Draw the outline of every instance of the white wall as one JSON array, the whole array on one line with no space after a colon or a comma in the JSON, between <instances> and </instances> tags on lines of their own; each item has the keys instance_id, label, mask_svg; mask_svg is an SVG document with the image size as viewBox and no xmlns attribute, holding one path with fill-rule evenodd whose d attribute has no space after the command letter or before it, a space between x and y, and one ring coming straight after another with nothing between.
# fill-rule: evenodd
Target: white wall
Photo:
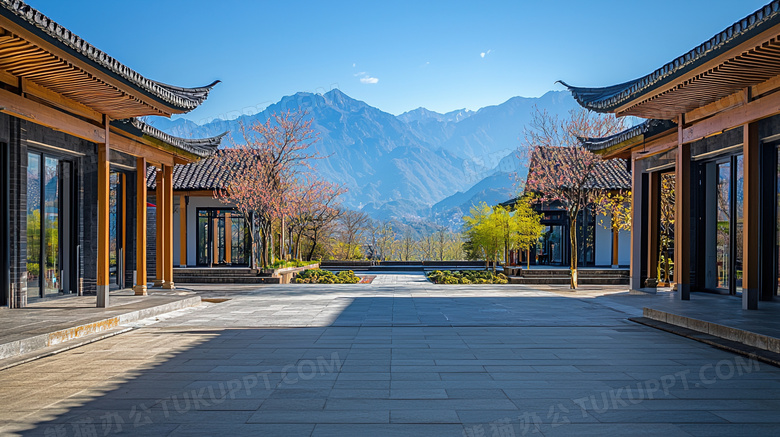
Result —
<instances>
[{"instance_id":1,"label":"white wall","mask_svg":"<svg viewBox=\"0 0 780 437\"><path fill-rule=\"evenodd\" d=\"M611 216L600 214L596 216L595 229L595 266L612 266L612 230L604 228L604 225L611 226Z\"/></svg>"},{"instance_id":2,"label":"white wall","mask_svg":"<svg viewBox=\"0 0 780 437\"><path fill-rule=\"evenodd\" d=\"M619 252L618 257L619 261L619 265L624 266L630 266L631 252L630 254L631 246L631 231L623 230L619 232L619 239L618 243L619 247Z\"/></svg>"},{"instance_id":3,"label":"white wall","mask_svg":"<svg viewBox=\"0 0 780 437\"><path fill-rule=\"evenodd\" d=\"M605 229L602 225L602 221L606 225L611 227L611 215L600 215L596 217L596 238L595 266L611 266L613 261L612 258L612 233L611 229ZM628 266L630 262L631 231L620 231L618 237L618 264L622 266Z\"/></svg>"}]
</instances>

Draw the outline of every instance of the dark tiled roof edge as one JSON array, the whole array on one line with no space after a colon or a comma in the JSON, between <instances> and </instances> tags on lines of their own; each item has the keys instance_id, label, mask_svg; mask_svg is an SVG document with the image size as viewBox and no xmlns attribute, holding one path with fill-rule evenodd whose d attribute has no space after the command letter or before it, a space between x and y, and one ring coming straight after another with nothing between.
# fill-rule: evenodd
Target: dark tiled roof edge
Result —
<instances>
[{"instance_id":1,"label":"dark tiled roof edge","mask_svg":"<svg viewBox=\"0 0 780 437\"><path fill-rule=\"evenodd\" d=\"M655 71L643 77L621 84L608 87L594 88L572 86L562 81L558 81L567 87L579 104L585 108L604 113L612 112L625 103L668 82L694 68L707 60L724 52L770 27L780 23L780 0L774 0L757 11L738 21L695 48L671 61Z\"/></svg>"},{"instance_id":2,"label":"dark tiled roof edge","mask_svg":"<svg viewBox=\"0 0 780 437\"><path fill-rule=\"evenodd\" d=\"M199 139L188 139L172 136L136 118L123 121L129 123L144 134L202 158L212 156L217 150L223 138L229 132L226 132L214 137Z\"/></svg>"},{"instance_id":3,"label":"dark tiled roof edge","mask_svg":"<svg viewBox=\"0 0 780 437\"><path fill-rule=\"evenodd\" d=\"M89 43L66 28L60 25L39 11L20 0L0 0L0 13L4 10L10 12L19 21L35 29L46 37L57 43L62 44L101 68L106 70L133 85L156 99L186 112L193 110L206 100L210 91L219 81L215 81L205 87L187 88L177 87L161 83L147 78L138 73Z\"/></svg>"},{"instance_id":4,"label":"dark tiled roof edge","mask_svg":"<svg viewBox=\"0 0 780 437\"><path fill-rule=\"evenodd\" d=\"M643 134L647 136L651 136L668 130L678 125L674 122L667 120L650 119L616 134L608 137L600 138L579 138L585 148L593 152L601 151L609 148Z\"/></svg>"},{"instance_id":5,"label":"dark tiled roof edge","mask_svg":"<svg viewBox=\"0 0 780 437\"><path fill-rule=\"evenodd\" d=\"M212 191L221 187L221 183L226 177L213 156L197 162L188 164L178 164L174 166L173 173L173 191L180 191L193 190L204 191ZM157 169L150 165L147 169L147 189L156 189L156 174Z\"/></svg>"},{"instance_id":6,"label":"dark tiled roof edge","mask_svg":"<svg viewBox=\"0 0 780 437\"><path fill-rule=\"evenodd\" d=\"M595 168L593 175L593 183L592 187L596 189L613 190L626 190L631 188L631 177L627 169L626 160L617 158L616 159L601 160ZM543 153L548 149L554 149L558 152L563 152L569 148L563 147L540 147L534 153L529 161L529 173L533 172L534 163L537 161L536 154ZM558 159L563 159L566 152L557 154Z\"/></svg>"}]
</instances>

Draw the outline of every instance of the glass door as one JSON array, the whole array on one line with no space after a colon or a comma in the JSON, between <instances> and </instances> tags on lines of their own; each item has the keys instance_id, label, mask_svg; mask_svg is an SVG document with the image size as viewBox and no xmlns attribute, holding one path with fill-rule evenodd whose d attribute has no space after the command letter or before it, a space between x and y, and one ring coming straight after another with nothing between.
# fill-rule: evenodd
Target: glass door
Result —
<instances>
[{"instance_id":1,"label":"glass door","mask_svg":"<svg viewBox=\"0 0 780 437\"><path fill-rule=\"evenodd\" d=\"M250 239L249 229L242 215L231 209L197 209L197 264L203 266L226 265L248 265L251 244Z\"/></svg>"},{"instance_id":2,"label":"glass door","mask_svg":"<svg viewBox=\"0 0 780 437\"><path fill-rule=\"evenodd\" d=\"M735 295L742 292L742 248L743 212L743 155L737 155L724 160L708 164L706 168L707 175L707 222L706 237L707 259L706 288L723 293Z\"/></svg>"},{"instance_id":3,"label":"glass door","mask_svg":"<svg viewBox=\"0 0 780 437\"><path fill-rule=\"evenodd\" d=\"M27 179L27 276L28 298L40 298L71 292L70 274L67 281L63 281L64 272L70 269L71 221L68 216L71 212L71 198L72 164L53 157L31 152L28 156ZM63 248L63 242L68 244Z\"/></svg>"},{"instance_id":4,"label":"glass door","mask_svg":"<svg viewBox=\"0 0 780 437\"><path fill-rule=\"evenodd\" d=\"M717 185L716 190L716 210L715 214L716 238L716 255L717 275L715 288L728 291L731 277L731 233L730 207L731 199L731 165L728 161L727 163L716 164Z\"/></svg>"}]
</instances>

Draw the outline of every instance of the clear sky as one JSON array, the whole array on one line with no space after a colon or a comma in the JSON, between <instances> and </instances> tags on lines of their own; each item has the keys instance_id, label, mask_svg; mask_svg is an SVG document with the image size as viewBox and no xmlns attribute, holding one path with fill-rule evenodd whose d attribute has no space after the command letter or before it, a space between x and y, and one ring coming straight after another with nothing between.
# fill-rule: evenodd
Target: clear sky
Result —
<instances>
[{"instance_id":1,"label":"clear sky","mask_svg":"<svg viewBox=\"0 0 780 437\"><path fill-rule=\"evenodd\" d=\"M352 97L396 115L421 106L440 112L498 104L514 96L537 97L552 89L564 89L554 83L558 78L579 86L613 85L647 74L766 4L770 0L604 0L464 1L394 0L390 1L200 0L27 0L31 5L146 77L180 86L198 86L222 79L205 104L186 116L199 124L213 117L234 118L241 113L255 113L284 96L300 91L323 92L337 87Z\"/></svg>"}]
</instances>

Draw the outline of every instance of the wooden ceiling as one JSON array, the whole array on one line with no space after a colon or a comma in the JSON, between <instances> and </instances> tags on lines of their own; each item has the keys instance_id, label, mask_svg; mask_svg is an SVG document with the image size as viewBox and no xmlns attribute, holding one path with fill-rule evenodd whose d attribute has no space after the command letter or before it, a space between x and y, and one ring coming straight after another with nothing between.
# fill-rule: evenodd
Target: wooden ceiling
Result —
<instances>
[{"instance_id":1,"label":"wooden ceiling","mask_svg":"<svg viewBox=\"0 0 780 437\"><path fill-rule=\"evenodd\" d=\"M152 106L65 60L20 37L3 30L0 36L0 69L16 77L28 80L93 109L114 119L120 119L148 115L168 115L160 109Z\"/></svg>"},{"instance_id":2,"label":"wooden ceiling","mask_svg":"<svg viewBox=\"0 0 780 437\"><path fill-rule=\"evenodd\" d=\"M724 61L715 66L658 93L654 93L619 110L618 115L631 115L646 118L673 119L680 114L688 112L724 98L744 89L760 84L780 75L780 34L756 47Z\"/></svg>"}]
</instances>

